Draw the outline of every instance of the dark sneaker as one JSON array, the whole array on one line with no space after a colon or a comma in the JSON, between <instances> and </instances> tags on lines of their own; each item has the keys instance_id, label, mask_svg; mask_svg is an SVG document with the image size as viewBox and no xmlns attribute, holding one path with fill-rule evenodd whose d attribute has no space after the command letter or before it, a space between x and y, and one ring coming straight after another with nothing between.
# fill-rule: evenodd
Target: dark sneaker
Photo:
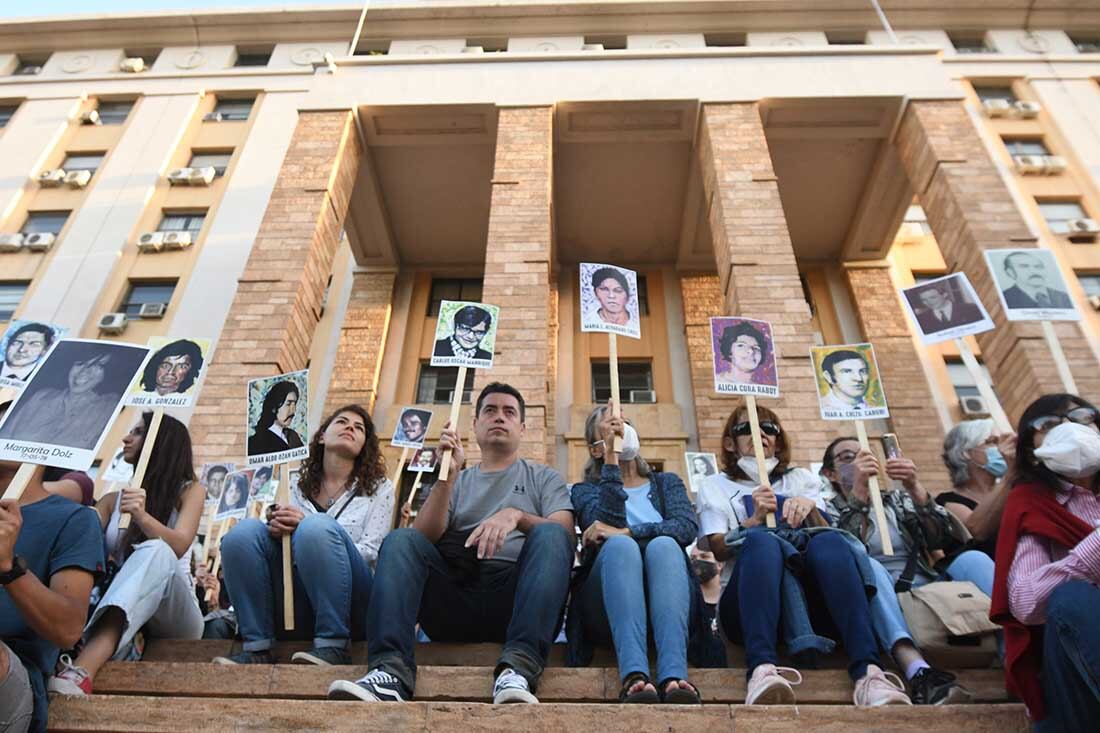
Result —
<instances>
[{"instance_id":1,"label":"dark sneaker","mask_svg":"<svg viewBox=\"0 0 1100 733\"><path fill-rule=\"evenodd\" d=\"M517 703L535 704L540 701L531 693L526 679L511 668L505 668L496 679L493 690L493 705Z\"/></svg>"},{"instance_id":2,"label":"dark sneaker","mask_svg":"<svg viewBox=\"0 0 1100 733\"><path fill-rule=\"evenodd\" d=\"M375 669L356 681L335 680L328 689L328 698L334 700L360 700L370 702L407 702L400 681L394 676L381 669Z\"/></svg>"},{"instance_id":3,"label":"dark sneaker","mask_svg":"<svg viewBox=\"0 0 1100 733\"><path fill-rule=\"evenodd\" d=\"M291 664L309 664L321 666L340 665L352 665L352 659L350 653L343 647L316 647L306 651L295 652L291 658Z\"/></svg>"},{"instance_id":4,"label":"dark sneaker","mask_svg":"<svg viewBox=\"0 0 1100 733\"><path fill-rule=\"evenodd\" d=\"M955 674L931 667L920 670L910 681L911 697L913 704L925 705L965 704L972 701L972 693L958 683Z\"/></svg>"},{"instance_id":5,"label":"dark sneaker","mask_svg":"<svg viewBox=\"0 0 1100 733\"><path fill-rule=\"evenodd\" d=\"M223 665L260 664L270 665L275 663L274 657L268 649L261 651L243 651L237 654L230 656L221 656L213 658L212 663Z\"/></svg>"}]
</instances>

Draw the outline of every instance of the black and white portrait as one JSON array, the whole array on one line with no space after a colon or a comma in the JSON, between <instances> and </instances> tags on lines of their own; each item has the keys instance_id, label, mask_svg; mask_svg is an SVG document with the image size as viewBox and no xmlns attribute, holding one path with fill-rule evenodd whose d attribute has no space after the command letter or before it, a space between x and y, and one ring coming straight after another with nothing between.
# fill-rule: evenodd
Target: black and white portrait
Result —
<instances>
[{"instance_id":1,"label":"black and white portrait","mask_svg":"<svg viewBox=\"0 0 1100 733\"><path fill-rule=\"evenodd\" d=\"M6 331L0 344L3 354L3 362L0 366L0 386L22 389L33 371L54 343L64 337L69 329L56 325L37 321L23 320L13 320Z\"/></svg>"},{"instance_id":2,"label":"black and white portrait","mask_svg":"<svg viewBox=\"0 0 1100 733\"><path fill-rule=\"evenodd\" d=\"M716 455L711 453L685 452L684 457L691 490L697 497L702 489L703 483L707 477L718 473Z\"/></svg>"},{"instance_id":3,"label":"black and white portrait","mask_svg":"<svg viewBox=\"0 0 1100 733\"><path fill-rule=\"evenodd\" d=\"M596 263L581 263L579 289L581 305L581 332L606 332L640 339L640 318L637 276L635 271L616 266Z\"/></svg>"},{"instance_id":4,"label":"black and white portrait","mask_svg":"<svg viewBox=\"0 0 1100 733\"><path fill-rule=\"evenodd\" d=\"M1031 247L1031 249L997 249L984 251L987 263L997 285L998 292L1008 320L1080 320L1080 315L1074 305L1053 251Z\"/></svg>"},{"instance_id":5,"label":"black and white portrait","mask_svg":"<svg viewBox=\"0 0 1100 733\"><path fill-rule=\"evenodd\" d=\"M902 291L903 301L922 338L922 342L928 345L994 329L994 324L978 298L965 274L960 272L915 285Z\"/></svg>"},{"instance_id":6,"label":"black and white portrait","mask_svg":"<svg viewBox=\"0 0 1100 733\"><path fill-rule=\"evenodd\" d=\"M220 521L230 518L244 518L247 511L247 505L250 498L249 490L253 475L253 470L240 470L228 474L225 478L224 485L215 515L215 520Z\"/></svg>"},{"instance_id":7,"label":"black and white portrait","mask_svg":"<svg viewBox=\"0 0 1100 733\"><path fill-rule=\"evenodd\" d=\"M422 447L427 434L428 428L432 415L430 410L412 407L406 407L400 412L390 444L399 447L404 447L416 449Z\"/></svg>"}]
</instances>

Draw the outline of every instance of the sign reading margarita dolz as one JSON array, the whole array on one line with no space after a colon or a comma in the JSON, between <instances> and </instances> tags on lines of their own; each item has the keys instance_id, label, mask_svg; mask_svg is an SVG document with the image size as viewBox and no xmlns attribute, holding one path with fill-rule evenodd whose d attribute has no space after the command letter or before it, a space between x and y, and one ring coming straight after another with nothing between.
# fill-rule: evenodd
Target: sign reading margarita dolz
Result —
<instances>
[{"instance_id":1,"label":"sign reading margarita dolz","mask_svg":"<svg viewBox=\"0 0 1100 733\"><path fill-rule=\"evenodd\" d=\"M204 368L208 361L211 340L199 338L152 337L148 344L151 355L140 376L129 392L126 401L127 405L142 407L188 407L193 405Z\"/></svg>"},{"instance_id":2,"label":"sign reading margarita dolz","mask_svg":"<svg viewBox=\"0 0 1100 733\"><path fill-rule=\"evenodd\" d=\"M90 340L62 340L54 345L0 423L0 460L34 463L83 471L89 468L101 446L107 431L121 409L124 395L145 363L149 353L146 347L131 344Z\"/></svg>"},{"instance_id":3,"label":"sign reading margarita dolz","mask_svg":"<svg viewBox=\"0 0 1100 733\"><path fill-rule=\"evenodd\" d=\"M309 438L306 418L308 411L308 371L304 370L276 376L252 380L248 384L248 412L246 417L247 441L247 464L251 466L280 464L304 458L308 455L308 444Z\"/></svg>"},{"instance_id":4,"label":"sign reading margarita dolz","mask_svg":"<svg viewBox=\"0 0 1100 733\"><path fill-rule=\"evenodd\" d=\"M736 317L713 317L710 319L715 389L717 393L777 397L779 393L774 344L771 326L768 322Z\"/></svg>"},{"instance_id":5,"label":"sign reading margarita dolz","mask_svg":"<svg viewBox=\"0 0 1100 733\"><path fill-rule=\"evenodd\" d=\"M442 300L440 306L435 335L435 340L430 366L463 366L480 369L488 369L492 367L499 316L499 307L483 303Z\"/></svg>"},{"instance_id":6,"label":"sign reading margarita dolz","mask_svg":"<svg viewBox=\"0 0 1100 733\"><path fill-rule=\"evenodd\" d=\"M846 345L811 347L811 354L817 387L821 417L827 420L860 420L886 418L889 413L872 345L868 343Z\"/></svg>"}]
</instances>

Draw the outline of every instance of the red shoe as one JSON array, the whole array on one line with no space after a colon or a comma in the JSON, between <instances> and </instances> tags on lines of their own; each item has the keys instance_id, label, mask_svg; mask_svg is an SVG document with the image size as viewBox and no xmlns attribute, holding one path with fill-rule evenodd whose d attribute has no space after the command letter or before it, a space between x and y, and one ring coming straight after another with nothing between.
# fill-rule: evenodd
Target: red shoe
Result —
<instances>
[{"instance_id":1,"label":"red shoe","mask_svg":"<svg viewBox=\"0 0 1100 733\"><path fill-rule=\"evenodd\" d=\"M85 669L74 665L71 658L67 655L62 655L58 665L62 670L51 677L48 683L48 693L66 696L84 697L92 694L92 680Z\"/></svg>"}]
</instances>

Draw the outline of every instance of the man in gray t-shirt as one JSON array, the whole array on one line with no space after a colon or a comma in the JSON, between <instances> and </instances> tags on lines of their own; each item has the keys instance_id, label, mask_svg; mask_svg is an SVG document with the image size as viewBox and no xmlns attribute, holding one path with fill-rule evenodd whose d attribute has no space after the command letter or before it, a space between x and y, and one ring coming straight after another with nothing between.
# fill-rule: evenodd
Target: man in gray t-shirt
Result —
<instances>
[{"instance_id":1,"label":"man in gray t-shirt","mask_svg":"<svg viewBox=\"0 0 1100 733\"><path fill-rule=\"evenodd\" d=\"M525 405L521 394L508 384L489 383L477 397L473 427L482 458L480 465L460 471L452 470L448 480L435 482L412 527L391 532L381 547L367 615L368 654L373 669L356 682L336 680L329 688L329 698L374 701L401 701L411 699L415 688L415 622L435 641L474 642L504 642L495 671L493 703L538 702L533 694L560 622L569 584L575 546L572 504L564 478L553 469L518 457L524 431ZM462 467L466 458L457 429L448 422L440 438L440 448L452 451L453 467Z\"/></svg>"}]
</instances>

